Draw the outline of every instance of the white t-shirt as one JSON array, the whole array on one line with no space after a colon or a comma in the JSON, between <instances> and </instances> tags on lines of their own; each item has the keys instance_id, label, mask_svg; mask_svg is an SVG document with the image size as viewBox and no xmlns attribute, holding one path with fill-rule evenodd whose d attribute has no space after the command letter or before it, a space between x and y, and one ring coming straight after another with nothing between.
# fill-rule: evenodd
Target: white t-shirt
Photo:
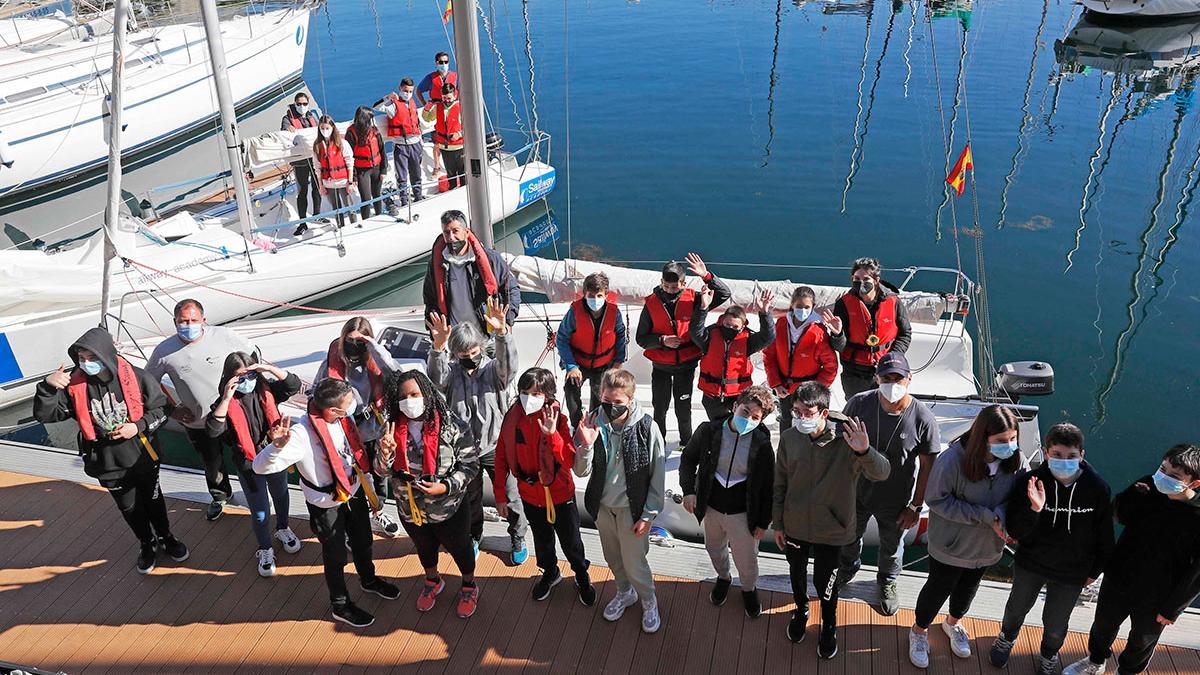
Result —
<instances>
[{"instance_id":1,"label":"white t-shirt","mask_svg":"<svg viewBox=\"0 0 1200 675\"><path fill-rule=\"evenodd\" d=\"M309 418L306 414L299 421L293 420L290 441L281 449L269 443L258 453L253 462L254 472L266 475L285 470L294 465L304 480L301 485L306 501L319 508L335 508L340 505L334 494L313 489L305 482L320 486L331 486L334 482L334 476L324 449L312 428ZM353 467L352 456L345 434L340 423L327 424L331 440L342 462L344 471L350 482L350 494L357 493L359 483Z\"/></svg>"},{"instance_id":2,"label":"white t-shirt","mask_svg":"<svg viewBox=\"0 0 1200 675\"><path fill-rule=\"evenodd\" d=\"M226 358L230 353L237 352L252 353L255 347L235 332L219 326L205 325L201 338L192 342L185 342L176 335L166 338L155 348L148 361L145 369L155 380L161 380L164 375L168 377L176 392L176 403L189 411L194 419L184 425L193 429L204 429L204 418L208 413L212 404L219 398L218 386Z\"/></svg>"}]
</instances>

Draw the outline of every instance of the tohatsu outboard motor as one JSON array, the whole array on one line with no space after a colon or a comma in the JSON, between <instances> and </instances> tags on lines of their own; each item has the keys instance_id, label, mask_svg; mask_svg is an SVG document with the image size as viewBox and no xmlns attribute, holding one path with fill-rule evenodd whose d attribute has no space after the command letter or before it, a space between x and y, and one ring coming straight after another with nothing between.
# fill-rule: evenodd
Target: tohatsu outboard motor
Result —
<instances>
[{"instance_id":1,"label":"tohatsu outboard motor","mask_svg":"<svg viewBox=\"0 0 1200 675\"><path fill-rule=\"evenodd\" d=\"M1004 364L999 368L996 377L997 387L1016 403L1022 396L1041 396L1054 394L1054 374L1052 366L1046 362L1034 361L1019 361Z\"/></svg>"}]
</instances>

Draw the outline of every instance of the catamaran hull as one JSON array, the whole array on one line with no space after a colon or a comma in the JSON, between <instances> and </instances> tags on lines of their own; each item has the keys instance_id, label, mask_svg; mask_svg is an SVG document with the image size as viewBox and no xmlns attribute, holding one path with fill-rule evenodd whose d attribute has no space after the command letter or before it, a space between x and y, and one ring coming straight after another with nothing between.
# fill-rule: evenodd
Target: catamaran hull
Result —
<instances>
[{"instance_id":1,"label":"catamaran hull","mask_svg":"<svg viewBox=\"0 0 1200 675\"><path fill-rule=\"evenodd\" d=\"M1200 15L1200 3L1196 0L1082 0L1082 5L1091 13L1114 18L1118 17L1132 19L1155 19L1186 16Z\"/></svg>"}]
</instances>

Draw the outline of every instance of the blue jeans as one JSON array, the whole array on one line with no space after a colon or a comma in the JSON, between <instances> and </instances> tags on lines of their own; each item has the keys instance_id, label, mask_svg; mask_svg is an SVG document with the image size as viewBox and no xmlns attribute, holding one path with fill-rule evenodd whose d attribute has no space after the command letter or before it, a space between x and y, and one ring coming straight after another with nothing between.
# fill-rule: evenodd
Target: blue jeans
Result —
<instances>
[{"instance_id":1,"label":"blue jeans","mask_svg":"<svg viewBox=\"0 0 1200 675\"><path fill-rule=\"evenodd\" d=\"M275 526L277 530L289 527L289 500L287 470L267 475L261 475L254 473L238 472L238 478L247 501L247 505L251 512L251 524L259 549L271 548L271 534L267 522L273 500L276 514Z\"/></svg>"}]
</instances>

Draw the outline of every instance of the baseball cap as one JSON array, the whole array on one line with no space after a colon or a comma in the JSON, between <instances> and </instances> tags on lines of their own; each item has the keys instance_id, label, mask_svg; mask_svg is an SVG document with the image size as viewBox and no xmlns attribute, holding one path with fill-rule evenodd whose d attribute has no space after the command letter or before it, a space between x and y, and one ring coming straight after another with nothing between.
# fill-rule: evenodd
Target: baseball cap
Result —
<instances>
[{"instance_id":1,"label":"baseball cap","mask_svg":"<svg viewBox=\"0 0 1200 675\"><path fill-rule=\"evenodd\" d=\"M892 374L899 374L906 377L910 375L911 372L909 364L904 354L894 351L890 351L880 358L876 367L876 374L879 376L884 376Z\"/></svg>"}]
</instances>

